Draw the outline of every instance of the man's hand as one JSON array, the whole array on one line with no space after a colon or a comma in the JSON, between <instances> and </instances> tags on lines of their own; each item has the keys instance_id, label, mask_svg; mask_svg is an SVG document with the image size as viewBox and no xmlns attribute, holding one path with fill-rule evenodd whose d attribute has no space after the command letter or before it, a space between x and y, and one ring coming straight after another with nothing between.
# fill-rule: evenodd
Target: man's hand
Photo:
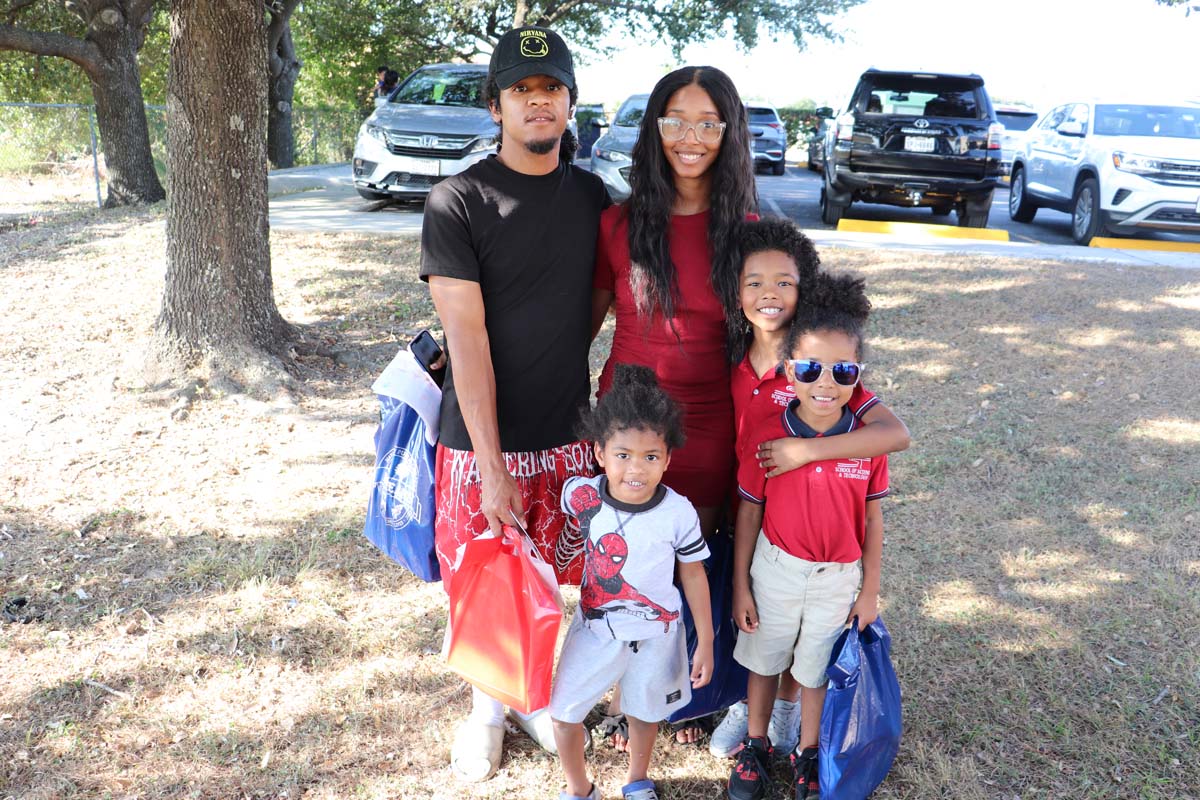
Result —
<instances>
[{"instance_id":1,"label":"man's hand","mask_svg":"<svg viewBox=\"0 0 1200 800\"><path fill-rule=\"evenodd\" d=\"M487 471L481 471L481 509L487 519L491 531L498 536L502 534L501 526L505 524L511 525L515 517L522 527L527 527L520 491L514 478L504 467Z\"/></svg>"},{"instance_id":2,"label":"man's hand","mask_svg":"<svg viewBox=\"0 0 1200 800\"><path fill-rule=\"evenodd\" d=\"M861 632L878 618L878 594L862 591L858 596L847 618L847 622L852 621L856 615L858 619L858 628Z\"/></svg>"},{"instance_id":3,"label":"man's hand","mask_svg":"<svg viewBox=\"0 0 1200 800\"><path fill-rule=\"evenodd\" d=\"M757 610L750 588L740 588L735 586L733 601L733 618L739 629L747 633L754 633L758 626Z\"/></svg>"}]
</instances>

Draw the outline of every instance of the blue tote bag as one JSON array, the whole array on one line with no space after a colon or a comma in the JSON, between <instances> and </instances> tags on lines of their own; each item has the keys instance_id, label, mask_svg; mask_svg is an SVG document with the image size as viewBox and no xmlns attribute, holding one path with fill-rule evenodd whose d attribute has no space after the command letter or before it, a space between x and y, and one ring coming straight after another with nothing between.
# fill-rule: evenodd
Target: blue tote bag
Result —
<instances>
[{"instance_id":1,"label":"blue tote bag","mask_svg":"<svg viewBox=\"0 0 1200 800\"><path fill-rule=\"evenodd\" d=\"M401 350L373 386L381 406L381 423L375 435L376 456L374 476L363 532L364 536L390 558L426 582L440 581L440 567L434 549L434 462L440 410L440 390L409 350Z\"/></svg>"},{"instance_id":2,"label":"blue tote bag","mask_svg":"<svg viewBox=\"0 0 1200 800\"><path fill-rule=\"evenodd\" d=\"M820 723L819 776L822 800L864 800L886 777L899 750L902 727L900 686L890 660L890 635L880 618L859 633L857 616L836 642L827 671L829 683Z\"/></svg>"},{"instance_id":3,"label":"blue tote bag","mask_svg":"<svg viewBox=\"0 0 1200 800\"><path fill-rule=\"evenodd\" d=\"M733 539L725 532L719 532L707 542L710 554L703 564L708 578L713 629L714 671L709 685L693 690L691 702L668 717L669 723L676 723L704 716L727 708L746 697L748 671L733 659L733 650L738 630L733 620L732 603ZM697 638L693 619L685 599L682 616L690 666L697 644Z\"/></svg>"}]
</instances>

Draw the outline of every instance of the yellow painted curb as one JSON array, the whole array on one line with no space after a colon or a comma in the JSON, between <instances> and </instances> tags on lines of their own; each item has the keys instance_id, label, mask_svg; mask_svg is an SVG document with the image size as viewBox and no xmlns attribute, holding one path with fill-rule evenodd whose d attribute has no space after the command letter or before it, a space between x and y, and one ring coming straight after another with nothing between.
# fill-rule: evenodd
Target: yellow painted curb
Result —
<instances>
[{"instance_id":1,"label":"yellow painted curb","mask_svg":"<svg viewBox=\"0 0 1200 800\"><path fill-rule=\"evenodd\" d=\"M1090 247L1130 250L1152 250L1178 252L1195 252L1200 253L1200 242L1185 242L1148 240L1102 237L1094 237L1090 243Z\"/></svg>"},{"instance_id":2,"label":"yellow painted curb","mask_svg":"<svg viewBox=\"0 0 1200 800\"><path fill-rule=\"evenodd\" d=\"M997 229L956 227L958 226L902 222L865 220L844 218L839 221L837 230L845 232L882 233L895 235L904 238L950 238L973 239L1008 242L1010 238L1007 230Z\"/></svg>"}]
</instances>

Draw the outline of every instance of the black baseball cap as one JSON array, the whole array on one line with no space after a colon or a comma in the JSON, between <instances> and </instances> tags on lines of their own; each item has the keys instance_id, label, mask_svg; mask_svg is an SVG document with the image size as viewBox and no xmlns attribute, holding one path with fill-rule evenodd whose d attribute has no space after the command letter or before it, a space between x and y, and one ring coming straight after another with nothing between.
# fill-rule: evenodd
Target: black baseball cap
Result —
<instances>
[{"instance_id":1,"label":"black baseball cap","mask_svg":"<svg viewBox=\"0 0 1200 800\"><path fill-rule=\"evenodd\" d=\"M534 26L526 26L508 31L501 37L492 54L490 68L501 90L508 88L518 81L533 75L546 75L556 79L570 89L576 88L572 57L565 43L557 33L545 28Z\"/></svg>"}]
</instances>

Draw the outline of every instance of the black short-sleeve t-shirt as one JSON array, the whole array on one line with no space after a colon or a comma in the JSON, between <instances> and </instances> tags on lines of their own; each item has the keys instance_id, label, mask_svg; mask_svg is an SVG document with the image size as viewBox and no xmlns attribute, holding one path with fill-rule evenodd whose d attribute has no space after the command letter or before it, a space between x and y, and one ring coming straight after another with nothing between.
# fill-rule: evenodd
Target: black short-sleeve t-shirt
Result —
<instances>
[{"instance_id":1,"label":"black short-sleeve t-shirt","mask_svg":"<svg viewBox=\"0 0 1200 800\"><path fill-rule=\"evenodd\" d=\"M590 299L599 213L611 203L600 179L573 165L561 164L553 173L537 176L514 172L492 156L435 186L427 199L423 224L421 277L442 276L480 283L496 385L500 446L505 453L549 449L576 440L574 429L589 392ZM440 440L447 448L473 450L455 391L454 364L449 364L443 388Z\"/></svg>"}]
</instances>

